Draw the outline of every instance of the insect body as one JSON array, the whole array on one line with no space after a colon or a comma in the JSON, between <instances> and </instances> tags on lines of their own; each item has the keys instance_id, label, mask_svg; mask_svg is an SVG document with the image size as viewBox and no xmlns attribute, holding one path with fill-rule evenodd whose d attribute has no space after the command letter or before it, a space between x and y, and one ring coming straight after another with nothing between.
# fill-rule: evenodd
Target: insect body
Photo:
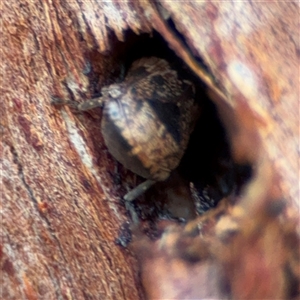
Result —
<instances>
[{"instance_id":1,"label":"insect body","mask_svg":"<svg viewBox=\"0 0 300 300\"><path fill-rule=\"evenodd\" d=\"M171 171L177 167L187 146L190 134L193 129L194 122L199 108L195 103L195 87L190 81L180 79L176 71L172 69L166 60L154 57L140 59L134 62L123 82L101 88L102 96L83 103L76 106L80 111L88 110L98 106L103 106L102 131L106 146L112 155L127 168L148 180L129 192L124 198L128 200L132 200L142 193L156 181L162 181L168 178Z\"/></svg>"}]
</instances>

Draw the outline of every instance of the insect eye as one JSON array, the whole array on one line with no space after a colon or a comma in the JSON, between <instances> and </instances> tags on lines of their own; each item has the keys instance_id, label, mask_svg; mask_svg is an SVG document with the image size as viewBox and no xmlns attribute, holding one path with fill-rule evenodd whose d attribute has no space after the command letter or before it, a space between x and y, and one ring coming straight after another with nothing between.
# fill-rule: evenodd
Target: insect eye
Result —
<instances>
[{"instance_id":1,"label":"insect eye","mask_svg":"<svg viewBox=\"0 0 300 300\"><path fill-rule=\"evenodd\" d=\"M116 119L120 118L120 110L116 102L114 101L110 102L106 105L106 110L111 119L115 120Z\"/></svg>"}]
</instances>

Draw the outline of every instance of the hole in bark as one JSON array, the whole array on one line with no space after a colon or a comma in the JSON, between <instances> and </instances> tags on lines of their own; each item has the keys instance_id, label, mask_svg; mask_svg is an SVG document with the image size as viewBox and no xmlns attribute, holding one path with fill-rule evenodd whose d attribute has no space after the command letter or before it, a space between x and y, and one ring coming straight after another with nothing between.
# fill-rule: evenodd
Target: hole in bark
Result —
<instances>
[{"instance_id":1,"label":"hole in bark","mask_svg":"<svg viewBox=\"0 0 300 300\"><path fill-rule=\"evenodd\" d=\"M125 42L119 42L116 38L112 38L113 42L112 52L106 57L110 61L107 67L107 77L103 80L103 74L94 71L89 74L91 85L91 93L95 95L99 94L104 83L109 84L122 80L132 62L141 57L154 56L166 59L178 70L179 74L183 73L194 82L197 89L196 100L201 105L202 113L191 136L187 150L174 176L166 181L157 183L144 195L136 199L136 208L140 213L140 217L153 220L158 215L164 215L171 211L171 216L180 217L191 219L194 215L190 211L192 206L174 198L189 196L196 204L197 212L201 214L211 208L216 206L221 199L231 194L236 195L240 193L243 186L250 178L252 174L252 168L250 164L237 164L232 157L229 139L215 105L206 93L205 86L200 79L193 74L168 46L161 36L154 32L152 36L145 34L138 36L131 32L127 32ZM92 66L99 64L99 55L94 52L87 54ZM143 179L137 179L136 184L143 181ZM121 175L128 174L125 170ZM104 58L101 54L101 64ZM180 213L186 209L186 213ZM102 77L100 82L98 76Z\"/></svg>"}]
</instances>

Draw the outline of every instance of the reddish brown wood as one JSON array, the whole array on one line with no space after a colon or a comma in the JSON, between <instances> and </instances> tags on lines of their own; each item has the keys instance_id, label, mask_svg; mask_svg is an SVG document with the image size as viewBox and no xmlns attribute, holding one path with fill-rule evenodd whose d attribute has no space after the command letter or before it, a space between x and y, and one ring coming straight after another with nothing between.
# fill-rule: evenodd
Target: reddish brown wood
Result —
<instances>
[{"instance_id":1,"label":"reddish brown wood","mask_svg":"<svg viewBox=\"0 0 300 300\"><path fill-rule=\"evenodd\" d=\"M98 47L103 53L111 48L107 27L115 30L119 39L123 38L123 31L130 26L136 32L147 28L147 24L134 16L135 8L127 3L65 2L7 1L2 4L3 23L1 36L3 41L1 68L1 129L2 133L1 146L1 267L2 299L138 299L143 297L138 282L136 262L129 251L116 245L115 240L118 236L121 226L127 219L116 185L112 182L116 175L114 162L104 146L97 121L85 116L74 116L70 110L59 110L50 104L52 94L68 98L68 94L62 83L66 78L70 89L76 92L86 90L88 82L83 73L86 62L83 54L93 47ZM99 55L103 81L108 79L111 65L109 56ZM96 138L92 140L90 132L94 132ZM104 19L108 13L108 25Z\"/></svg>"},{"instance_id":2,"label":"reddish brown wood","mask_svg":"<svg viewBox=\"0 0 300 300\"><path fill-rule=\"evenodd\" d=\"M297 223L299 215L299 71L299 6L293 2L222 2L208 1L196 2L160 1L160 6L145 1L127 2L71 1L63 2L19 1L3 1L1 34L2 38L1 73L1 183L1 273L2 299L142 299L143 295L136 261L130 250L121 248L115 244L121 225L128 219L119 197L125 193L113 180L116 175L115 162L107 152L99 131L99 120L85 115L75 115L68 109L58 110L50 105L52 94L68 99L70 88L78 101L82 94L89 96L88 81L83 71L87 68L86 53L97 56L101 85L114 79L113 70L116 66L111 31L121 40L125 39L124 31L128 28L138 34L156 29L174 50L207 84L230 136L235 160L241 162L249 161L257 167L254 179L234 207L218 208L224 217L215 221L216 212L204 217L210 228L202 232L203 240L186 240L181 228L175 229L175 236L181 243L167 243L164 249L155 247L168 239L150 245L139 234L133 249L139 253L142 282L147 295L158 297L168 297L165 291L172 290L177 270L183 280L196 287L195 293L182 294L187 286L183 284L177 295L183 297L204 295L212 289L206 278L213 275L213 283L219 280L216 270L221 270L229 281L233 297L239 299L272 298L289 296L289 280L284 268L288 265L291 271L300 277L299 270ZM185 264L175 255L191 250L203 257L202 265ZM166 10L164 16L170 16L191 50L187 49L161 16L161 6ZM239 230L236 238L225 245L220 244L222 234L232 225ZM200 68L192 56L200 56L209 69L208 73ZM279 200L286 199L286 206L279 214L273 213ZM172 266L172 276L168 277L166 261L175 258L176 265ZM202 219L189 224L188 228L204 223ZM200 282L207 288L197 294ZM157 276L147 277L156 266ZM258 288L258 282L265 280L266 284ZM222 295L222 291L216 290L214 296ZM157 287L166 287L163 292ZM252 282L253 273L257 275Z\"/></svg>"}]
</instances>

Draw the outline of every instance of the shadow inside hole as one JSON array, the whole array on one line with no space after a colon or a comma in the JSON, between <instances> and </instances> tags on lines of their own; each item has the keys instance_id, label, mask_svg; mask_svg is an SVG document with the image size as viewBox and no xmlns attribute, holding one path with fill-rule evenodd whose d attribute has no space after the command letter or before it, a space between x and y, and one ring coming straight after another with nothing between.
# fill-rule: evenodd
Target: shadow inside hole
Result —
<instances>
[{"instance_id":1,"label":"shadow inside hole","mask_svg":"<svg viewBox=\"0 0 300 300\"><path fill-rule=\"evenodd\" d=\"M122 81L126 75L128 70L134 61L140 58L153 56L166 59L175 70L178 70L178 74L184 77L189 77L196 78L196 76L188 69L184 63L168 46L164 39L155 31L151 34L145 34L137 35L129 30L125 34L125 42L120 42L113 33L110 33L110 41L112 45L112 50L108 55L102 54L94 50L86 53L85 55L88 62L88 67L85 73L89 79L90 85L90 93L93 98L101 94L101 88L106 85Z\"/></svg>"},{"instance_id":2,"label":"shadow inside hole","mask_svg":"<svg viewBox=\"0 0 300 300\"><path fill-rule=\"evenodd\" d=\"M216 108L213 102L203 92L201 96L197 95L202 101L202 113L191 136L187 149L178 169L184 178L190 182L194 194L197 201L197 207L198 213L202 213L211 208L216 206L221 199L231 194L239 194L243 186L250 178L252 174L252 169L251 165L242 165L236 164L232 158L230 144L224 127L220 119Z\"/></svg>"}]
</instances>

